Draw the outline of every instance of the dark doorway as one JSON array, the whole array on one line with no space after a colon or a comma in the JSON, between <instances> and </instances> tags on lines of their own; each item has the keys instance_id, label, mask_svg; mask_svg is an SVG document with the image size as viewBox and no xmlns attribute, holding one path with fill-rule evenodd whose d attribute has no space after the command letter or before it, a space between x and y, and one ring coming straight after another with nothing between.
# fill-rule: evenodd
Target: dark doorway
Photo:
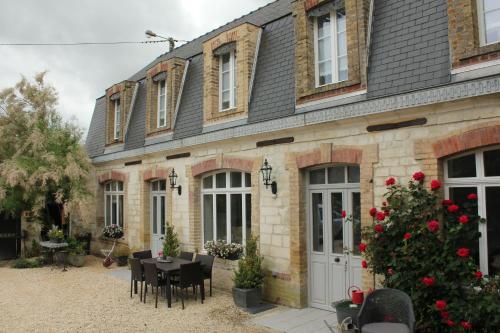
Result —
<instances>
[{"instance_id":1,"label":"dark doorway","mask_svg":"<svg viewBox=\"0 0 500 333\"><path fill-rule=\"evenodd\" d=\"M21 247L21 225L19 217L14 217L4 214L0 214L0 260L11 259L18 257L20 253Z\"/></svg>"}]
</instances>

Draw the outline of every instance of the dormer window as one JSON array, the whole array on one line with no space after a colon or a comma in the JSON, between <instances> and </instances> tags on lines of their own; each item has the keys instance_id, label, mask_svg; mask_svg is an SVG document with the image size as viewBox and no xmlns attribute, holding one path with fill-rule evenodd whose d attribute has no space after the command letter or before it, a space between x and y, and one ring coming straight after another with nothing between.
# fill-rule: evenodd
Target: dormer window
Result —
<instances>
[{"instance_id":1,"label":"dormer window","mask_svg":"<svg viewBox=\"0 0 500 333\"><path fill-rule=\"evenodd\" d=\"M167 97L166 84L166 80L162 80L158 82L158 92L157 123L157 127L159 128L164 127L166 126L167 106Z\"/></svg>"},{"instance_id":2,"label":"dormer window","mask_svg":"<svg viewBox=\"0 0 500 333\"><path fill-rule=\"evenodd\" d=\"M347 51L346 20L345 10L337 10L314 18L314 39L315 57L316 87L339 82L344 81L348 79Z\"/></svg>"},{"instance_id":3,"label":"dormer window","mask_svg":"<svg viewBox=\"0 0 500 333\"><path fill-rule=\"evenodd\" d=\"M115 140L119 140L121 136L121 110L120 99L116 99L114 102L114 138Z\"/></svg>"},{"instance_id":4,"label":"dormer window","mask_svg":"<svg viewBox=\"0 0 500 333\"><path fill-rule=\"evenodd\" d=\"M224 54L219 57L219 70L220 102L220 112L227 110L237 107L236 106L236 49Z\"/></svg>"},{"instance_id":5,"label":"dormer window","mask_svg":"<svg viewBox=\"0 0 500 333\"><path fill-rule=\"evenodd\" d=\"M481 42L481 45L486 45L500 42L500 2L493 0L478 0L479 29Z\"/></svg>"}]
</instances>

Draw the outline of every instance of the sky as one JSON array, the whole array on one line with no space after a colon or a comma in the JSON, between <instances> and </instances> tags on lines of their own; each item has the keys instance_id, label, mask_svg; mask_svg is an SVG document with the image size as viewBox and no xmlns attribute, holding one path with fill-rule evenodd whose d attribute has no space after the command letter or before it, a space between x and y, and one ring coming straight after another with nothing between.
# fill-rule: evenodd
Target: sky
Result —
<instances>
[{"instance_id":1,"label":"sky","mask_svg":"<svg viewBox=\"0 0 500 333\"><path fill-rule=\"evenodd\" d=\"M149 29L163 36L170 36L182 40L191 40L203 34L273 1L268 0L79 0L0 0L0 43L57 43L135 41L148 40L143 32ZM59 95L58 110L65 120L76 122L86 134L92 115L95 100L104 94L107 88L126 79L156 58L168 50L168 43L151 44L76 46L0 46L0 90L12 86L20 80L21 75L32 79L37 72L48 71L46 78L49 83L55 87Z\"/></svg>"}]
</instances>

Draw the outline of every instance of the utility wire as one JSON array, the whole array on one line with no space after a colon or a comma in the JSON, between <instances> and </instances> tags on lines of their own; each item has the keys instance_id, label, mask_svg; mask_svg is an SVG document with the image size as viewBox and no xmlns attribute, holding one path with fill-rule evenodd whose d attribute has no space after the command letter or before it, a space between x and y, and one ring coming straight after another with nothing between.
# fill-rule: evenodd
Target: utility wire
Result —
<instances>
[{"instance_id":1,"label":"utility wire","mask_svg":"<svg viewBox=\"0 0 500 333\"><path fill-rule=\"evenodd\" d=\"M0 46L71 46L92 45L109 45L132 44L145 44L160 43L169 42L166 40L156 40L154 41L129 41L107 42L86 42L64 43L0 43Z\"/></svg>"}]
</instances>

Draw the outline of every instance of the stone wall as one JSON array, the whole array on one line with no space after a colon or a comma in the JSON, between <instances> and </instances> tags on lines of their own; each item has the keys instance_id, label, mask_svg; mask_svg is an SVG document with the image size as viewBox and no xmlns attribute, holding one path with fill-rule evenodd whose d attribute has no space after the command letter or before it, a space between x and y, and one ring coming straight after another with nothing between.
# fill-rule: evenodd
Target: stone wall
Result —
<instances>
[{"instance_id":1,"label":"stone wall","mask_svg":"<svg viewBox=\"0 0 500 333\"><path fill-rule=\"evenodd\" d=\"M122 143L124 138L126 125L134 90L136 83L131 81L125 81L114 85L106 90L107 115L106 118L106 144L110 145L118 143ZM117 139L114 138L114 131L115 121L114 117L115 111L115 103L111 100L111 96L118 93L120 94L120 109L121 113L120 126L121 124L120 137Z\"/></svg>"}]
</instances>

